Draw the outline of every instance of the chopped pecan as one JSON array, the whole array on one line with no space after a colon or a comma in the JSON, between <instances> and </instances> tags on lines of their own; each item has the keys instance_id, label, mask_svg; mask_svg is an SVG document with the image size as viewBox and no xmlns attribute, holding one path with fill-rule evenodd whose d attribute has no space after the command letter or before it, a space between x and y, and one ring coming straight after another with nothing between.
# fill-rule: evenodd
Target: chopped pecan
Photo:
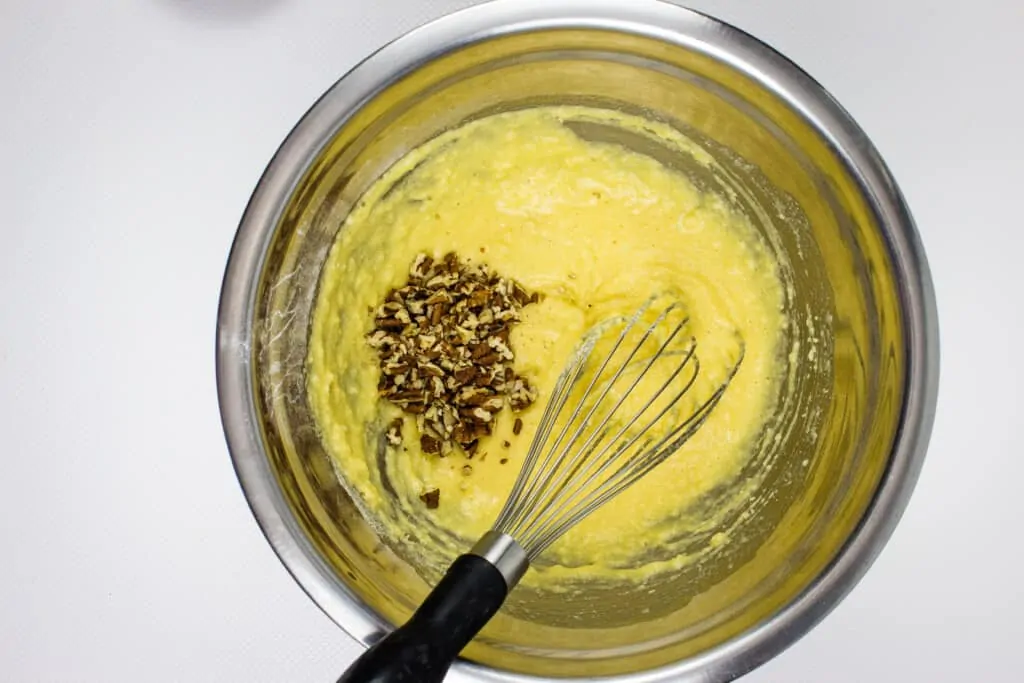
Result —
<instances>
[{"instance_id":1,"label":"chopped pecan","mask_svg":"<svg viewBox=\"0 0 1024 683\"><path fill-rule=\"evenodd\" d=\"M515 356L510 340L511 326L520 319L520 309L539 300L539 294L528 292L520 283L501 277L485 265L463 262L453 251L436 260L427 254L418 254L409 267L409 279L403 286L390 290L379 307L370 309L375 324L366 341L379 357L381 373L378 389L381 396L415 417L424 453L445 455L458 445L469 458L477 451L480 437L492 434L495 416L507 405L518 412L531 404L536 395L528 381L513 371ZM389 444L401 444L401 420L390 423L386 435ZM523 425L518 418L512 432L518 434Z\"/></svg>"}]
</instances>

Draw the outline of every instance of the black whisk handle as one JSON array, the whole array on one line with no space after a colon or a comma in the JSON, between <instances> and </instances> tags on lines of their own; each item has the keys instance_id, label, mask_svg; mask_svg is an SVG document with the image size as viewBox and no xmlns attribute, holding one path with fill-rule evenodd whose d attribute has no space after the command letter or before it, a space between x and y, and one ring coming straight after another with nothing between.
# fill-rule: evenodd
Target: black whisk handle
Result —
<instances>
[{"instance_id":1,"label":"black whisk handle","mask_svg":"<svg viewBox=\"0 0 1024 683\"><path fill-rule=\"evenodd\" d=\"M460 652L495 614L505 599L509 589L501 572L488 560L474 554L466 554L457 558L437 585L407 623L373 645L355 661L337 683L440 683Z\"/></svg>"}]
</instances>

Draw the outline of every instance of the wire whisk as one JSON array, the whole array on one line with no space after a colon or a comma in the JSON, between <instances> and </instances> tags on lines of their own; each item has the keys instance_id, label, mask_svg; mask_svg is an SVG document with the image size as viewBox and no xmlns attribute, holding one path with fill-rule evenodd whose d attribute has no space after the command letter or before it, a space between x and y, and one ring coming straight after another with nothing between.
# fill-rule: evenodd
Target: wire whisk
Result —
<instances>
[{"instance_id":1,"label":"wire whisk","mask_svg":"<svg viewBox=\"0 0 1024 683\"><path fill-rule=\"evenodd\" d=\"M517 539L531 561L583 519L651 471L681 447L702 426L720 400L742 363L744 347L739 341L736 362L721 377L720 382L698 400L686 400L702 375L696 337L683 333L690 320L675 301L652 316L651 307L644 307L630 318L609 321L590 333L579 346L555 385L522 468L493 529ZM599 354L610 342L611 350Z\"/></svg>"},{"instance_id":2,"label":"wire whisk","mask_svg":"<svg viewBox=\"0 0 1024 683\"><path fill-rule=\"evenodd\" d=\"M371 647L338 681L344 683L441 682L453 660L496 612L533 561L574 526L657 467L684 445L709 418L741 367L746 348L737 334L733 362L726 368L702 369L696 336L686 333L690 321L681 303L654 296L632 316L611 319L595 327L580 342L553 388L519 475L496 522L467 554L461 555L407 623Z\"/></svg>"}]
</instances>

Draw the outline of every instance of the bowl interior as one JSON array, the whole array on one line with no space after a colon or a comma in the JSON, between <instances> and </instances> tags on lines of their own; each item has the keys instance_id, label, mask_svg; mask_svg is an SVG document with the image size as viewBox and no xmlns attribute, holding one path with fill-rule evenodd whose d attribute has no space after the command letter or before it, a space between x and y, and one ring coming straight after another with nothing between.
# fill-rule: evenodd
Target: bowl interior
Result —
<instances>
[{"instance_id":1,"label":"bowl interior","mask_svg":"<svg viewBox=\"0 0 1024 683\"><path fill-rule=\"evenodd\" d=\"M677 127L719 162L713 172L675 151L610 126L579 122L578 135L628 146L684 173L702 188L731 188L735 209L746 215L778 257L787 283L788 330L784 395L755 459L770 472L738 527L737 540L704 561L641 586L596 583L553 596L523 588L512 593L506 608L465 652L469 659L492 668L541 675L585 676L632 672L684 659L722 643L767 618L805 589L836 555L861 518L887 465L903 404L905 365L901 309L887 245L860 187L830 145L806 119L745 73L698 50L628 32L568 28L517 32L453 49L386 85L346 119L334 122L335 132L295 186L271 236L253 308L253 397L268 461L300 531L337 591L353 594L372 618L396 624L408 617L430 587L397 549L384 546L356 509L321 446L307 403L305 381L308 329L321 266L349 209L370 183L403 154L442 131L490 113L543 104L584 104L633 112Z\"/></svg>"}]
</instances>

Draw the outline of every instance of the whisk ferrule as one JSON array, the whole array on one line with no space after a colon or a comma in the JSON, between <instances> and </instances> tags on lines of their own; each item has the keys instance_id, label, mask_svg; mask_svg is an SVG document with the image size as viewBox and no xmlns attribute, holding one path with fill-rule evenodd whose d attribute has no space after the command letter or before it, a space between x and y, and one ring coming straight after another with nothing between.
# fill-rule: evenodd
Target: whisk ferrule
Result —
<instances>
[{"instance_id":1,"label":"whisk ferrule","mask_svg":"<svg viewBox=\"0 0 1024 683\"><path fill-rule=\"evenodd\" d=\"M494 530L490 530L483 535L470 550L470 554L480 557L488 561L497 569L504 579L509 590L516 586L530 565L528 556L524 548L510 535Z\"/></svg>"}]
</instances>

